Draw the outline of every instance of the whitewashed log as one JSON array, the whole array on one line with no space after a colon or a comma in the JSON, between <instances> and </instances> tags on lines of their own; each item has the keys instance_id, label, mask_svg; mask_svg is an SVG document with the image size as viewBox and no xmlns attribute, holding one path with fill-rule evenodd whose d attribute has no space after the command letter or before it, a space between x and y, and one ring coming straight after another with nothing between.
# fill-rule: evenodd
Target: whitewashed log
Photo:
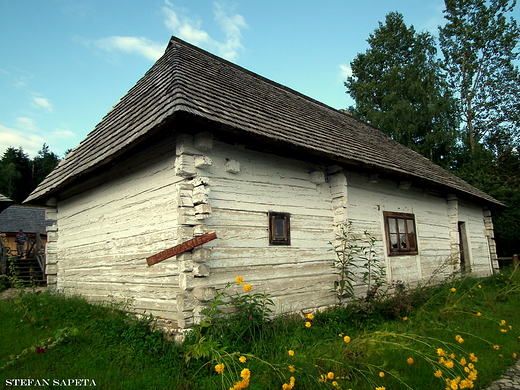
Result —
<instances>
[{"instance_id":1,"label":"whitewashed log","mask_svg":"<svg viewBox=\"0 0 520 390\"><path fill-rule=\"evenodd\" d=\"M197 287L193 289L193 296L198 300L201 302L206 302L214 298L216 294L216 289L212 287Z\"/></svg>"},{"instance_id":2,"label":"whitewashed log","mask_svg":"<svg viewBox=\"0 0 520 390\"><path fill-rule=\"evenodd\" d=\"M197 155L194 160L195 167L199 169L204 169L212 165L213 163L212 159L207 156Z\"/></svg>"},{"instance_id":3,"label":"whitewashed log","mask_svg":"<svg viewBox=\"0 0 520 390\"><path fill-rule=\"evenodd\" d=\"M211 150L213 146L213 136L211 133L207 132L201 132L194 135L194 147L199 150L205 152Z\"/></svg>"},{"instance_id":4,"label":"whitewashed log","mask_svg":"<svg viewBox=\"0 0 520 390\"><path fill-rule=\"evenodd\" d=\"M195 161L194 156L190 155L183 154L176 157L175 164L175 175L183 177L191 177L196 174Z\"/></svg>"},{"instance_id":5,"label":"whitewashed log","mask_svg":"<svg viewBox=\"0 0 520 390\"><path fill-rule=\"evenodd\" d=\"M207 248L200 246L195 248L194 248L191 253L191 258L194 262L199 263L203 263L209 261L211 258L211 250Z\"/></svg>"},{"instance_id":6,"label":"whitewashed log","mask_svg":"<svg viewBox=\"0 0 520 390\"><path fill-rule=\"evenodd\" d=\"M315 171L310 173L310 181L315 184L320 184L325 183L326 180L325 173L321 171Z\"/></svg>"},{"instance_id":7,"label":"whitewashed log","mask_svg":"<svg viewBox=\"0 0 520 390\"><path fill-rule=\"evenodd\" d=\"M240 172L240 164L238 161L234 160L227 160L225 164L225 171L229 173L236 174Z\"/></svg>"}]
</instances>

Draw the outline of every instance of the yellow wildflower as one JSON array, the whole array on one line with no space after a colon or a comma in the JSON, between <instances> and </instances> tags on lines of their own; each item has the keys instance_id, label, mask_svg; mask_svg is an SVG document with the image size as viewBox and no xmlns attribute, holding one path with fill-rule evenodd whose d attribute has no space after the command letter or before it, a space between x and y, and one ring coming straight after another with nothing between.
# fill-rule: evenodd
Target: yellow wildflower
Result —
<instances>
[{"instance_id":1,"label":"yellow wildflower","mask_svg":"<svg viewBox=\"0 0 520 390\"><path fill-rule=\"evenodd\" d=\"M482 313L478 312L477 311L476 316L481 316L481 314Z\"/></svg>"},{"instance_id":2,"label":"yellow wildflower","mask_svg":"<svg viewBox=\"0 0 520 390\"><path fill-rule=\"evenodd\" d=\"M339 386L338 382L334 381L333 380L332 384L334 387L338 387Z\"/></svg>"},{"instance_id":3,"label":"yellow wildflower","mask_svg":"<svg viewBox=\"0 0 520 390\"><path fill-rule=\"evenodd\" d=\"M454 362L451 360L447 360L444 364L446 367L450 369L454 367Z\"/></svg>"},{"instance_id":4,"label":"yellow wildflower","mask_svg":"<svg viewBox=\"0 0 520 390\"><path fill-rule=\"evenodd\" d=\"M293 350L289 350L288 352L289 356L294 356L295 352Z\"/></svg>"},{"instance_id":5,"label":"yellow wildflower","mask_svg":"<svg viewBox=\"0 0 520 390\"><path fill-rule=\"evenodd\" d=\"M506 322L505 320L501 320L500 325L503 326L507 323Z\"/></svg>"},{"instance_id":6,"label":"yellow wildflower","mask_svg":"<svg viewBox=\"0 0 520 390\"><path fill-rule=\"evenodd\" d=\"M323 374L319 377L321 378L317 381L322 382L326 382L327 380L327 376Z\"/></svg>"},{"instance_id":7,"label":"yellow wildflower","mask_svg":"<svg viewBox=\"0 0 520 390\"><path fill-rule=\"evenodd\" d=\"M220 364L215 365L215 371L219 374L221 374L225 369L225 365L222 363Z\"/></svg>"},{"instance_id":8,"label":"yellow wildflower","mask_svg":"<svg viewBox=\"0 0 520 390\"><path fill-rule=\"evenodd\" d=\"M383 386L381 387L376 387L375 390L385 390L387 389Z\"/></svg>"},{"instance_id":9,"label":"yellow wildflower","mask_svg":"<svg viewBox=\"0 0 520 390\"><path fill-rule=\"evenodd\" d=\"M292 373L296 372L295 371L295 367L292 365L287 366L289 367L289 371Z\"/></svg>"},{"instance_id":10,"label":"yellow wildflower","mask_svg":"<svg viewBox=\"0 0 520 390\"><path fill-rule=\"evenodd\" d=\"M245 363L247 360L248 359L244 356L240 356L239 359L239 360L241 363Z\"/></svg>"},{"instance_id":11,"label":"yellow wildflower","mask_svg":"<svg viewBox=\"0 0 520 390\"><path fill-rule=\"evenodd\" d=\"M333 378L334 380L334 373L332 372L328 372L327 377L327 378L332 380Z\"/></svg>"},{"instance_id":12,"label":"yellow wildflower","mask_svg":"<svg viewBox=\"0 0 520 390\"><path fill-rule=\"evenodd\" d=\"M385 375L385 373L383 372L379 372L379 377L383 378Z\"/></svg>"},{"instance_id":13,"label":"yellow wildflower","mask_svg":"<svg viewBox=\"0 0 520 390\"><path fill-rule=\"evenodd\" d=\"M438 348L437 351L438 356L446 356L446 353L442 348Z\"/></svg>"},{"instance_id":14,"label":"yellow wildflower","mask_svg":"<svg viewBox=\"0 0 520 390\"><path fill-rule=\"evenodd\" d=\"M247 378L248 380L250 377L250 370L248 368L244 368L241 372L241 377L245 379Z\"/></svg>"},{"instance_id":15,"label":"yellow wildflower","mask_svg":"<svg viewBox=\"0 0 520 390\"><path fill-rule=\"evenodd\" d=\"M434 374L434 376L438 378L442 376L442 372L441 370L437 370Z\"/></svg>"},{"instance_id":16,"label":"yellow wildflower","mask_svg":"<svg viewBox=\"0 0 520 390\"><path fill-rule=\"evenodd\" d=\"M345 343L349 343L351 340L352 339L348 336L344 336L343 340L344 340Z\"/></svg>"},{"instance_id":17,"label":"yellow wildflower","mask_svg":"<svg viewBox=\"0 0 520 390\"><path fill-rule=\"evenodd\" d=\"M295 380L295 378L294 377L290 377L290 381L289 384L285 383L282 386L282 390L289 390L294 388Z\"/></svg>"},{"instance_id":18,"label":"yellow wildflower","mask_svg":"<svg viewBox=\"0 0 520 390\"><path fill-rule=\"evenodd\" d=\"M515 352L514 354L513 352L512 357L516 359L517 358L517 354Z\"/></svg>"},{"instance_id":19,"label":"yellow wildflower","mask_svg":"<svg viewBox=\"0 0 520 390\"><path fill-rule=\"evenodd\" d=\"M499 345L495 345L492 347L496 350L499 350L500 349Z\"/></svg>"},{"instance_id":20,"label":"yellow wildflower","mask_svg":"<svg viewBox=\"0 0 520 390\"><path fill-rule=\"evenodd\" d=\"M478 362L478 358L476 357L474 353L470 353L469 358L472 362Z\"/></svg>"},{"instance_id":21,"label":"yellow wildflower","mask_svg":"<svg viewBox=\"0 0 520 390\"><path fill-rule=\"evenodd\" d=\"M406 316L402 318L403 321L407 321L408 320L408 316L407 318Z\"/></svg>"},{"instance_id":22,"label":"yellow wildflower","mask_svg":"<svg viewBox=\"0 0 520 390\"><path fill-rule=\"evenodd\" d=\"M468 366L469 369L473 369L474 367L475 366L471 363L469 363Z\"/></svg>"},{"instance_id":23,"label":"yellow wildflower","mask_svg":"<svg viewBox=\"0 0 520 390\"><path fill-rule=\"evenodd\" d=\"M314 316L313 315L312 313L308 313L306 316L307 319L312 320Z\"/></svg>"},{"instance_id":24,"label":"yellow wildflower","mask_svg":"<svg viewBox=\"0 0 520 390\"><path fill-rule=\"evenodd\" d=\"M480 289L483 287L480 285L476 286Z\"/></svg>"},{"instance_id":25,"label":"yellow wildflower","mask_svg":"<svg viewBox=\"0 0 520 390\"><path fill-rule=\"evenodd\" d=\"M249 284L245 284L243 287L244 291L247 292L251 291L252 290L252 286Z\"/></svg>"},{"instance_id":26,"label":"yellow wildflower","mask_svg":"<svg viewBox=\"0 0 520 390\"><path fill-rule=\"evenodd\" d=\"M414 363L414 359L410 357L405 361L409 364L413 364Z\"/></svg>"},{"instance_id":27,"label":"yellow wildflower","mask_svg":"<svg viewBox=\"0 0 520 390\"><path fill-rule=\"evenodd\" d=\"M237 276L236 278L236 282L239 286L240 285L243 283L243 278L241 276Z\"/></svg>"},{"instance_id":28,"label":"yellow wildflower","mask_svg":"<svg viewBox=\"0 0 520 390\"><path fill-rule=\"evenodd\" d=\"M306 323L305 321L305 325L308 329L309 328L312 326L311 322L307 321Z\"/></svg>"},{"instance_id":29,"label":"yellow wildflower","mask_svg":"<svg viewBox=\"0 0 520 390\"><path fill-rule=\"evenodd\" d=\"M456 292L456 288L453 287L449 290L452 292Z\"/></svg>"},{"instance_id":30,"label":"yellow wildflower","mask_svg":"<svg viewBox=\"0 0 520 390\"><path fill-rule=\"evenodd\" d=\"M466 365L467 362L465 358L463 357L462 357L459 363L463 366Z\"/></svg>"},{"instance_id":31,"label":"yellow wildflower","mask_svg":"<svg viewBox=\"0 0 520 390\"><path fill-rule=\"evenodd\" d=\"M507 329L500 329L500 330L502 333L506 333L507 331Z\"/></svg>"},{"instance_id":32,"label":"yellow wildflower","mask_svg":"<svg viewBox=\"0 0 520 390\"><path fill-rule=\"evenodd\" d=\"M457 340L459 343L463 343L464 341L465 340L461 337Z\"/></svg>"}]
</instances>

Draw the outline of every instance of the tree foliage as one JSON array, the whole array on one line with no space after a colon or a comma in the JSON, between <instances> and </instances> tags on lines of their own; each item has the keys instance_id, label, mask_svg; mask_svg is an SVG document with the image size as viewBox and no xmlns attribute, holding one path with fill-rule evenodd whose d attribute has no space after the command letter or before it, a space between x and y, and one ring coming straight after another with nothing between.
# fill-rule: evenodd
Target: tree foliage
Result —
<instances>
[{"instance_id":1,"label":"tree foliage","mask_svg":"<svg viewBox=\"0 0 520 390\"><path fill-rule=\"evenodd\" d=\"M7 148L0 160L0 193L17 203L22 203L27 197L37 186L54 168L59 163L60 159L56 154L50 151L48 146L44 144L36 157L32 159L25 153L22 147L16 148L11 147Z\"/></svg>"},{"instance_id":2,"label":"tree foliage","mask_svg":"<svg viewBox=\"0 0 520 390\"><path fill-rule=\"evenodd\" d=\"M471 184L491 195L508 206L506 210L495 211L494 224L499 253L506 256L520 251L520 174L520 74L514 62L520 60L519 49L520 30L515 20L508 15L516 5L516 0L445 0L446 25L440 27L439 44L444 59L437 59L435 41L429 33L419 33L404 24L402 14L391 12L368 39L370 47L365 53L359 54L351 63L353 74L345 84L356 105L349 108L353 115L374 125L394 139L447 168Z\"/></svg>"},{"instance_id":3,"label":"tree foliage","mask_svg":"<svg viewBox=\"0 0 520 390\"><path fill-rule=\"evenodd\" d=\"M459 154L455 173L473 185L485 191L508 206L508 209L497 211L494 218L495 234L500 254L507 255L520 251L520 238L517 233L520 229L520 113L520 74L514 62L520 59L519 50L520 30L515 19L506 15L512 11L516 4L516 0L445 0L446 8L444 12L447 22L440 30L440 45L444 58L442 64L448 81L457 100L458 111L460 115L462 148Z\"/></svg>"},{"instance_id":4,"label":"tree foliage","mask_svg":"<svg viewBox=\"0 0 520 390\"><path fill-rule=\"evenodd\" d=\"M358 54L351 64L353 74L345 84L349 93L356 102L356 106L348 108L353 115L375 126L395 140L443 166L449 166L456 144L454 101L451 97L440 73L436 57L436 49L434 39L428 32L417 33L413 26L407 27L401 14L397 12L391 12L368 39L370 47L365 53Z\"/></svg>"},{"instance_id":5,"label":"tree foliage","mask_svg":"<svg viewBox=\"0 0 520 390\"><path fill-rule=\"evenodd\" d=\"M520 31L515 20L506 18L506 13L512 11L516 0L446 0L445 17L447 21L446 25L440 28L440 45L444 57L443 66L450 84L457 97L465 144L470 153L483 146L497 155L503 152L508 152L514 145L518 146L520 138L518 133L520 101L520 75L514 61L519 59L518 46Z\"/></svg>"}]
</instances>

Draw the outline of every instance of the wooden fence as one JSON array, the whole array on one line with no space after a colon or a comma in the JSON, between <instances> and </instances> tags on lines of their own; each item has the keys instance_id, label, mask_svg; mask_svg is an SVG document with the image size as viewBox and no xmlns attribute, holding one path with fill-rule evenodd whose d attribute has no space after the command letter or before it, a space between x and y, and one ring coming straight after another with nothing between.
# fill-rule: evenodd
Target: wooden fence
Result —
<instances>
[{"instance_id":1,"label":"wooden fence","mask_svg":"<svg viewBox=\"0 0 520 390\"><path fill-rule=\"evenodd\" d=\"M520 265L519 256L515 254L516 255L514 255L510 257L498 257L498 261L499 265L500 268L504 268L512 265L517 266L519 266Z\"/></svg>"}]
</instances>

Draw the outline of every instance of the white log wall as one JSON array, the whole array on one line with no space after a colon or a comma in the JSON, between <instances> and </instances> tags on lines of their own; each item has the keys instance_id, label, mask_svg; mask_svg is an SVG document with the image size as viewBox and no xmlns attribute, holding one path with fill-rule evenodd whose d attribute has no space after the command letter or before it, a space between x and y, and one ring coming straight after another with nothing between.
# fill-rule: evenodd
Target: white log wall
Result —
<instances>
[{"instance_id":1,"label":"white log wall","mask_svg":"<svg viewBox=\"0 0 520 390\"><path fill-rule=\"evenodd\" d=\"M211 259L206 263L211 271L209 277L197 279L197 285L221 289L229 282L234 282L237 275L241 275L246 283L252 284L255 292L265 292L271 295L278 312L290 312L327 306L334 303L335 298L331 291L334 278L331 267L333 256L329 242L334 240L333 218L329 184L315 174L312 178L310 174L324 168L288 158L279 157L220 142L214 140L213 148L206 153L213 163L198 170L200 174L208 178L209 202L211 217L205 221L209 229L217 232L218 239L204 246L212 248ZM291 246L269 245L268 234L268 211L291 213Z\"/></svg>"},{"instance_id":2,"label":"white log wall","mask_svg":"<svg viewBox=\"0 0 520 390\"><path fill-rule=\"evenodd\" d=\"M335 239L335 225L350 220L355 233L359 235L367 229L376 239L377 258L387 267L388 282L399 280L411 284L428 281L444 265L440 278L458 268L458 222L465 222L468 244L467 257L472 271L480 275L492 273L488 241L492 241L489 215L485 221L482 207L457 199L455 195L444 196L419 188L385 179L376 174L361 174L344 170L336 166L321 166L218 141L209 132L195 135L179 134L134 155L131 159L113 166L95 179L97 186L76 194L78 187L62 195L54 215L58 220L49 236L48 261L51 283L56 280L58 289L99 299L110 297L129 299L135 309L172 321L181 328L188 327L200 319L200 312L211 297L239 275L253 286L253 292L267 292L274 301L277 313L313 310L334 304L336 300L332 290L335 277L331 265L335 258L331 244ZM415 215L419 254L414 256L387 256L383 211L411 213ZM147 257L208 231L215 231L218 238L195 249L149 267L145 264ZM268 211L290 213L291 245L268 245Z\"/></svg>"},{"instance_id":3,"label":"white log wall","mask_svg":"<svg viewBox=\"0 0 520 390\"><path fill-rule=\"evenodd\" d=\"M164 141L162 145L142 150L124 163L113 166L94 179L101 184L94 188L58 202L57 211L57 241L53 243L48 261L57 267L57 288L66 293L81 294L94 299L106 300L111 298L127 300L137 312L147 312L166 319L176 319L176 297L179 292L178 285L179 270L176 261L165 261L152 267L147 266L146 257L177 244L178 227L177 216L177 184L185 179L174 175L175 146L173 137Z\"/></svg>"}]
</instances>

